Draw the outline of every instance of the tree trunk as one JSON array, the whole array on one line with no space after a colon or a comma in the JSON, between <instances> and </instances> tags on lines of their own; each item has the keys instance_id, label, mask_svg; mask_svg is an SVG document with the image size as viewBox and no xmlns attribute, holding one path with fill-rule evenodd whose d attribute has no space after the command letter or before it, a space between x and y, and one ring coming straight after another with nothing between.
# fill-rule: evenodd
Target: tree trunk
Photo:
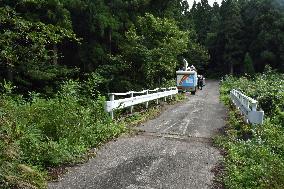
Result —
<instances>
[{"instance_id":1,"label":"tree trunk","mask_svg":"<svg viewBox=\"0 0 284 189\"><path fill-rule=\"evenodd\" d=\"M54 44L53 47L53 52L54 54L53 59L53 63L54 65L58 64L58 49L56 44Z\"/></svg>"},{"instance_id":2,"label":"tree trunk","mask_svg":"<svg viewBox=\"0 0 284 189\"><path fill-rule=\"evenodd\" d=\"M112 54L112 30L110 27L109 32L109 53Z\"/></svg>"},{"instance_id":3,"label":"tree trunk","mask_svg":"<svg viewBox=\"0 0 284 189\"><path fill-rule=\"evenodd\" d=\"M230 74L233 75L234 73L234 67L232 62L230 65Z\"/></svg>"},{"instance_id":4,"label":"tree trunk","mask_svg":"<svg viewBox=\"0 0 284 189\"><path fill-rule=\"evenodd\" d=\"M8 67L7 72L7 79L12 82L13 82L13 73L10 67L9 69Z\"/></svg>"}]
</instances>

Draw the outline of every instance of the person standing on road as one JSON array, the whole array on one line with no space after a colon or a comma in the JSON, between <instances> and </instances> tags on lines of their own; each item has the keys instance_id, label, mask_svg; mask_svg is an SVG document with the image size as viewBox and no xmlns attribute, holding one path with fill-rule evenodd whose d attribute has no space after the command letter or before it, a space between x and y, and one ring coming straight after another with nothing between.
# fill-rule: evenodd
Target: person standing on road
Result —
<instances>
[{"instance_id":1,"label":"person standing on road","mask_svg":"<svg viewBox=\"0 0 284 189\"><path fill-rule=\"evenodd\" d=\"M202 90L203 84L203 76L202 75L198 75L198 81L197 86L198 84L198 89Z\"/></svg>"}]
</instances>

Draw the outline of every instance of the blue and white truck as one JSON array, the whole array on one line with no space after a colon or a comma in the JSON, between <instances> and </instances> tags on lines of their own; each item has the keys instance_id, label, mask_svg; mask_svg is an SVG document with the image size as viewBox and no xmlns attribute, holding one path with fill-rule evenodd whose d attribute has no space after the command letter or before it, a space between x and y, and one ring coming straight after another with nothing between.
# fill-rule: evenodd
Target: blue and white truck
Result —
<instances>
[{"instance_id":1,"label":"blue and white truck","mask_svg":"<svg viewBox=\"0 0 284 189\"><path fill-rule=\"evenodd\" d=\"M187 62L184 58L184 67L182 70L176 71L177 79L176 78L177 86L177 87L180 92L185 92L183 91L190 92L194 95L195 94L197 90L197 86L198 82L197 73L194 67L193 66L189 67Z\"/></svg>"}]
</instances>

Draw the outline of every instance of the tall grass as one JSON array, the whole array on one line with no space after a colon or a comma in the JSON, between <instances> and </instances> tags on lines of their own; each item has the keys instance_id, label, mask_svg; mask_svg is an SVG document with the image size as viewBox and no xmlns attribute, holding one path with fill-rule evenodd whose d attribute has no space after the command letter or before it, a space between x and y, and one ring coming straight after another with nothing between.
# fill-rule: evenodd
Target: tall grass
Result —
<instances>
[{"instance_id":1,"label":"tall grass","mask_svg":"<svg viewBox=\"0 0 284 189\"><path fill-rule=\"evenodd\" d=\"M97 146L101 143L119 135L125 129L123 125L114 123L104 111L104 105L105 99L99 95L95 98L83 91L83 86L77 82L69 81L64 84L59 92L52 98L46 99L37 94L31 94L28 99L12 94L12 87L7 84L2 85L4 90L0 97L0 188L45 188L47 176L46 171L46 167L59 165L76 161L91 147Z\"/></svg>"}]
</instances>

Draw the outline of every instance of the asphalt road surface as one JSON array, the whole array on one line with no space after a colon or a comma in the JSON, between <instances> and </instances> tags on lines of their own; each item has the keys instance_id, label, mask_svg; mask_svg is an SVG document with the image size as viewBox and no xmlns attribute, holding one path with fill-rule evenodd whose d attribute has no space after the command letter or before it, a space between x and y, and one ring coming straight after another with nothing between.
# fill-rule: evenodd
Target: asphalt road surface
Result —
<instances>
[{"instance_id":1,"label":"asphalt road surface","mask_svg":"<svg viewBox=\"0 0 284 189\"><path fill-rule=\"evenodd\" d=\"M199 189L214 188L213 184L214 174L212 170L217 164L222 157L219 151L212 146L212 139L221 127L225 126L226 111L224 107L219 101L219 87L217 81L208 81L206 86L202 91L198 91L195 95L189 95L187 100L183 103L171 106L157 118L141 125L137 129L145 131L138 135L129 137L121 137L114 141L108 143L98 151L97 156L86 163L69 169L68 173L62 176L58 182L49 183L49 189L152 189Z\"/></svg>"}]
</instances>

